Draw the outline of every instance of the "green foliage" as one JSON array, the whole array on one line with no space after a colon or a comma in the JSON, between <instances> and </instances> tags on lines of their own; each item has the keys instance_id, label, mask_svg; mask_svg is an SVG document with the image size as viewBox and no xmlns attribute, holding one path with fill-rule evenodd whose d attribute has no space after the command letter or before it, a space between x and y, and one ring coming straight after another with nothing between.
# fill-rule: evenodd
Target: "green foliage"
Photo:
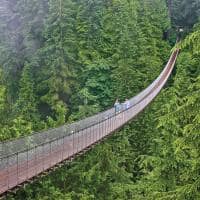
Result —
<instances>
[{"instance_id":1,"label":"green foliage","mask_svg":"<svg viewBox=\"0 0 200 200\"><path fill-rule=\"evenodd\" d=\"M12 3L8 1L4 1L2 4L3 9L5 9L5 15L3 12L0 18L0 25L2 28L0 42L0 54L1 52L0 61L1 65L5 73L8 95L10 103L14 103L17 100L20 79L23 68L26 61L31 59L33 55L36 51L42 44L42 36L43 26L47 12L48 8L48 0L40 0L42 1L34 0L25 0L27 1L19 0L12 0Z\"/></svg>"},{"instance_id":2,"label":"green foliage","mask_svg":"<svg viewBox=\"0 0 200 200\"><path fill-rule=\"evenodd\" d=\"M0 73L0 139L4 140L30 134L34 131L58 126L67 122L75 121L98 112L112 106L114 100L118 97L121 101L136 94L148 85L158 76L169 56L169 44L162 40L163 34L170 26L165 0L135 0L129 1L111 0L84 0L80 1L70 0L26 0L14 1L14 12L20 17L20 26L16 33L21 35L23 39L17 48L12 50L12 45L8 43L6 33L12 34L6 29L5 33L0 32L0 36L6 40L0 40L0 63L3 69ZM90 200L133 199L142 200L167 199L194 200L199 199L200 176L199 143L200 118L199 113L200 72L199 67L199 26L197 25L193 33L181 43L182 50L173 78L168 86L150 107L133 122L131 122L115 135L80 158L21 190L13 197L7 199L43 199ZM172 6L172 17L173 23L190 27L196 20L198 14L195 5L196 1L189 5L188 2L175 0ZM190 18L190 8L195 11L195 16ZM0 17L0 27L7 27ZM179 18L177 14L181 10L185 11Z\"/></svg>"},{"instance_id":3,"label":"green foliage","mask_svg":"<svg viewBox=\"0 0 200 200\"><path fill-rule=\"evenodd\" d=\"M3 84L3 77L2 70L0 70L0 118L1 122L3 119L3 115L2 115L6 109L6 89L4 85Z\"/></svg>"},{"instance_id":4,"label":"green foliage","mask_svg":"<svg viewBox=\"0 0 200 200\"><path fill-rule=\"evenodd\" d=\"M171 16L173 25L177 26L178 27L184 27L187 29L192 27L198 20L200 16L200 8L199 1L197 0L189 0L191 1L183 0L167 0L167 1Z\"/></svg>"},{"instance_id":5,"label":"green foliage","mask_svg":"<svg viewBox=\"0 0 200 200\"><path fill-rule=\"evenodd\" d=\"M198 30L194 32L187 37L186 38L180 45L181 48L185 48L188 47L191 51L192 49L193 54L199 55L200 53L200 30Z\"/></svg>"},{"instance_id":6,"label":"green foliage","mask_svg":"<svg viewBox=\"0 0 200 200\"><path fill-rule=\"evenodd\" d=\"M163 103L157 114L159 116L157 120L157 135L152 142L152 149L153 155L149 155L145 157L142 163L146 175L142 178L138 185L139 188L141 188L148 199L183 199L187 200L191 199L199 199L199 166L200 161L199 148L199 109L200 100L199 96L200 88L199 79L200 75L198 66L200 62L198 53L196 52L192 54L186 50L179 57L176 75L174 79L173 87L164 92L167 98L163 99ZM189 45L188 38L183 43L183 48L185 44ZM144 183L147 187L143 187Z\"/></svg>"}]
</instances>

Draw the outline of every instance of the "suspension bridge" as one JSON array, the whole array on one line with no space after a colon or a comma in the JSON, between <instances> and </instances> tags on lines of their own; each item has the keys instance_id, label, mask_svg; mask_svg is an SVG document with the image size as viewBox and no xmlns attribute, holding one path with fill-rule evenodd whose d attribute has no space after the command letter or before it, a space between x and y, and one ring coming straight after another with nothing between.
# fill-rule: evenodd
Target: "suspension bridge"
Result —
<instances>
[{"instance_id":1,"label":"suspension bridge","mask_svg":"<svg viewBox=\"0 0 200 200\"><path fill-rule=\"evenodd\" d=\"M122 112L116 114L113 108L100 113L77 122L67 125L41 132L32 134L32 135L13 140L0 143L0 196L19 187L26 183L30 182L34 177L38 177L56 166L60 166L64 161L69 160L89 149L104 138L108 136L130 121L148 105L159 93L167 81L174 67L179 50L175 50L171 55L165 67L158 77L145 89L136 96L130 99L130 107L121 111Z\"/></svg>"}]
</instances>

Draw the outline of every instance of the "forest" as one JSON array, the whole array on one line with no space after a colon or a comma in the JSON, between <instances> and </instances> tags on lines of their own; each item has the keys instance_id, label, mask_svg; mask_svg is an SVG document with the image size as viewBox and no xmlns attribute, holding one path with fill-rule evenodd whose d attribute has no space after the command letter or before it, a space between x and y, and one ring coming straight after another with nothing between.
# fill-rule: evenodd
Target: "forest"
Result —
<instances>
[{"instance_id":1,"label":"forest","mask_svg":"<svg viewBox=\"0 0 200 200\"><path fill-rule=\"evenodd\" d=\"M168 60L174 46L181 49L176 66L170 79L158 97L136 118L93 149L69 163L19 190L14 195L10 194L5 199L14 200L30 199L39 200L134 200L200 200L200 4L199 0L29 0L1 0L0 5L0 142L29 135L36 131L40 131L77 121L112 107L117 97L121 102L137 94L150 84L160 73ZM181 41L176 44L177 36Z\"/></svg>"}]
</instances>

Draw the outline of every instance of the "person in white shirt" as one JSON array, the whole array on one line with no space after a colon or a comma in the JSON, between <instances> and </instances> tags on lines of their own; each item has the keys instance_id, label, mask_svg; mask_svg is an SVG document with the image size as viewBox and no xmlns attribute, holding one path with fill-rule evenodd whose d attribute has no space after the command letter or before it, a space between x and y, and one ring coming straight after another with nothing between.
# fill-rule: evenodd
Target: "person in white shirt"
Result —
<instances>
[{"instance_id":1,"label":"person in white shirt","mask_svg":"<svg viewBox=\"0 0 200 200\"><path fill-rule=\"evenodd\" d=\"M124 105L125 109L129 109L130 107L130 102L127 98L124 103L125 107Z\"/></svg>"}]
</instances>

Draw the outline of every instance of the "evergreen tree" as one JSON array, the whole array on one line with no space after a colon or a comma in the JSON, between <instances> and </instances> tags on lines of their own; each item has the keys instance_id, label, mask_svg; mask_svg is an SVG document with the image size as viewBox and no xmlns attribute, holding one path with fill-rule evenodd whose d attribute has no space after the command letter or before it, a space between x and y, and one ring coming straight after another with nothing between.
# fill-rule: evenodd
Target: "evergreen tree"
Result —
<instances>
[{"instance_id":1,"label":"evergreen tree","mask_svg":"<svg viewBox=\"0 0 200 200\"><path fill-rule=\"evenodd\" d=\"M165 91L167 98L162 102L165 102L158 111L158 129L157 136L152 143L152 155L147 156L143 163L146 174L141 180L138 185L141 191L143 191L144 196L149 199L183 199L187 200L192 199L199 199L199 165L200 158L199 153L199 109L198 109L200 101L199 94L200 89L199 86L199 75L200 75L198 67L200 61L198 53L192 54L186 51L181 54L179 59L177 72L175 77L173 86L169 90ZM188 39L182 45L189 44ZM198 33L194 33L189 37L193 37Z\"/></svg>"},{"instance_id":2,"label":"evergreen tree","mask_svg":"<svg viewBox=\"0 0 200 200\"><path fill-rule=\"evenodd\" d=\"M172 1L168 0L168 6L171 12L172 22L174 26L179 27L184 27L187 29L191 29L194 24L197 23L200 16L200 7L199 0L189 0L191 1L183 0L174 0Z\"/></svg>"},{"instance_id":3,"label":"evergreen tree","mask_svg":"<svg viewBox=\"0 0 200 200\"><path fill-rule=\"evenodd\" d=\"M64 123L68 112L68 108L67 105L69 101L70 96L72 92L72 88L75 82L75 67L73 66L76 60L75 43L76 37L74 33L74 3L70 1L57 0L59 1L49 1L49 14L47 20L46 28L44 33L45 37L44 47L40 49L39 54L39 64L35 67L39 67L36 73L36 82L37 92L40 96L40 100L39 105L43 110L50 111L45 113L41 110L43 115L48 115L60 125ZM33 63L33 68L35 63Z\"/></svg>"},{"instance_id":4,"label":"evergreen tree","mask_svg":"<svg viewBox=\"0 0 200 200\"><path fill-rule=\"evenodd\" d=\"M16 33L18 39L21 38L16 48L12 50L6 39L6 34L0 31L2 37L0 41L1 61L4 70L0 78L0 139L3 140L29 134L34 130L61 125L66 122L74 121L102 110L112 105L115 98L118 97L122 100L139 92L158 76L169 55L169 46L166 41L162 40L163 34L169 27L168 13L165 0L126 1L114 0L84 0L80 1L70 0L48 0L18 1L14 0L12 6L15 17L19 22ZM111 138L69 165L64 166L48 176L19 191L14 198L19 199L110 199L176 199L195 200L200 198L199 193L200 182L199 177L200 166L199 159L199 105L200 77L199 64L199 27L197 24L193 33L180 44L182 50L174 76L167 88L163 91L152 105L132 123L132 121L123 129ZM173 23L180 26L191 27L198 17L198 5L196 0L189 2L176 0L168 2ZM4 24L0 15L0 27L7 27L6 20ZM9 36L13 34L12 30L6 30ZM12 83L10 80L14 75L16 79ZM12 43L16 41L13 35ZM184 14L179 16L180 10ZM192 17L190 11L195 12ZM12 107L8 102L12 102Z\"/></svg>"}]
</instances>

